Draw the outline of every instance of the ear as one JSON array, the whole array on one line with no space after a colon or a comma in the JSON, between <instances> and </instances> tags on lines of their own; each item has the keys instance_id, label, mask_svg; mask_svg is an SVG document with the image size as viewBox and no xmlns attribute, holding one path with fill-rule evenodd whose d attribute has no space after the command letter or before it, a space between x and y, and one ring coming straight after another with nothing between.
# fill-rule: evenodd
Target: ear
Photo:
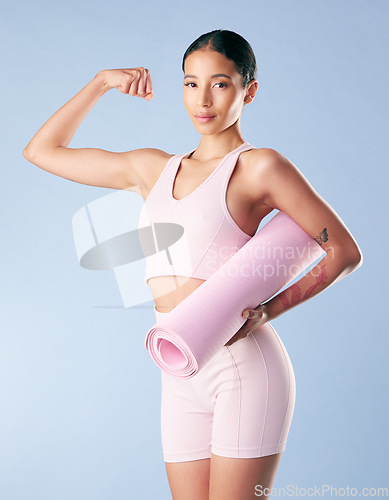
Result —
<instances>
[{"instance_id":1,"label":"ear","mask_svg":"<svg viewBox=\"0 0 389 500\"><path fill-rule=\"evenodd\" d=\"M244 103L247 104L251 102L252 102L258 89L258 85L259 85L257 80L253 80L248 84L244 100Z\"/></svg>"}]
</instances>

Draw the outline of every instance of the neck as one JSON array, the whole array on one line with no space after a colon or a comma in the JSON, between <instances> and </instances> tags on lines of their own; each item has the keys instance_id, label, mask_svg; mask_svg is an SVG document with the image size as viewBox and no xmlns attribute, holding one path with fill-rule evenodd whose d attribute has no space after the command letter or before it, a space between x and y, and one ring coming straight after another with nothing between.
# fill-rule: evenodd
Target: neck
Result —
<instances>
[{"instance_id":1,"label":"neck","mask_svg":"<svg viewBox=\"0 0 389 500\"><path fill-rule=\"evenodd\" d=\"M200 161L207 161L215 158L219 158L223 157L238 147L245 142L238 127L231 127L219 134L206 135L202 135L199 145L195 151L193 152L191 156Z\"/></svg>"}]
</instances>

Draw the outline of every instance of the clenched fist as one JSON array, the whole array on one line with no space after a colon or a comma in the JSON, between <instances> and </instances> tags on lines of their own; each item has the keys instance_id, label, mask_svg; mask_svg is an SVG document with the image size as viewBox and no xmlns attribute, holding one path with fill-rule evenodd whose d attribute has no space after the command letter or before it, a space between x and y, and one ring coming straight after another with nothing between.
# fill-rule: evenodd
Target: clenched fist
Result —
<instances>
[{"instance_id":1,"label":"clenched fist","mask_svg":"<svg viewBox=\"0 0 389 500\"><path fill-rule=\"evenodd\" d=\"M149 70L142 67L138 67L136 68L103 70L99 72L105 85L110 88L116 88L124 94L128 94L132 96L140 97L150 101L153 97L152 83Z\"/></svg>"}]
</instances>

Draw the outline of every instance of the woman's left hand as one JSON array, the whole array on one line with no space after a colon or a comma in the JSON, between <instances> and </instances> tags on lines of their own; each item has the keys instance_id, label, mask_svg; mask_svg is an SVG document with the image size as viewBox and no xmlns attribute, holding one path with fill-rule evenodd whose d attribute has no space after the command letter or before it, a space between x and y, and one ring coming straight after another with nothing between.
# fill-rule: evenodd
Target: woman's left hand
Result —
<instances>
[{"instance_id":1,"label":"woman's left hand","mask_svg":"<svg viewBox=\"0 0 389 500\"><path fill-rule=\"evenodd\" d=\"M229 346L241 339L245 337L257 328L262 325L269 321L269 314L267 309L266 304L260 304L257 308L253 309L247 308L242 312L242 316L248 318L246 322L243 325L229 341L224 346Z\"/></svg>"}]
</instances>

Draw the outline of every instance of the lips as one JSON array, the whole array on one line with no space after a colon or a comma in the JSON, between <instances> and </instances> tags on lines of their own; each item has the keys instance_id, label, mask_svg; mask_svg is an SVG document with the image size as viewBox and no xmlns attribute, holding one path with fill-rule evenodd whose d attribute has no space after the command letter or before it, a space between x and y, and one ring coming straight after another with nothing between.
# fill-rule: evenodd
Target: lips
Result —
<instances>
[{"instance_id":1,"label":"lips","mask_svg":"<svg viewBox=\"0 0 389 500\"><path fill-rule=\"evenodd\" d=\"M214 117L215 119L215 115L205 114L199 114L195 115L196 119L201 122L206 122L211 121Z\"/></svg>"}]
</instances>

